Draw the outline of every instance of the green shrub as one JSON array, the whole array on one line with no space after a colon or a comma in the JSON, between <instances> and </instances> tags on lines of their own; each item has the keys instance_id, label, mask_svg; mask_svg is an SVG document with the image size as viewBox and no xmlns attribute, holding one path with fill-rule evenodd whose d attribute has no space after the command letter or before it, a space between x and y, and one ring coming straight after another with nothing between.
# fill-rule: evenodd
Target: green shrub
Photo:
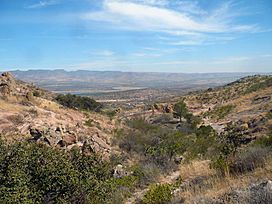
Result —
<instances>
[{"instance_id":1,"label":"green shrub","mask_svg":"<svg viewBox=\"0 0 272 204\"><path fill-rule=\"evenodd\" d=\"M159 169L154 165L150 163L139 163L130 167L129 170L133 173L131 174L137 178L137 184L136 182L137 187L141 187L146 185L150 183L152 183L156 181L158 176L159 176Z\"/></svg>"},{"instance_id":2,"label":"green shrub","mask_svg":"<svg viewBox=\"0 0 272 204\"><path fill-rule=\"evenodd\" d=\"M37 97L41 97L42 96L42 92L38 90L34 90L36 91L33 91L33 96Z\"/></svg>"},{"instance_id":3,"label":"green shrub","mask_svg":"<svg viewBox=\"0 0 272 204\"><path fill-rule=\"evenodd\" d=\"M210 166L212 168L216 170L219 174L224 175L228 175L229 173L229 165L226 157L222 155L220 155L220 156L212 160L212 162Z\"/></svg>"},{"instance_id":4,"label":"green shrub","mask_svg":"<svg viewBox=\"0 0 272 204\"><path fill-rule=\"evenodd\" d=\"M180 122L182 122L182 118L185 118L186 117L188 113L188 108L187 110L186 103L183 101L181 101L175 104L173 109L174 111L173 113L174 117L179 118Z\"/></svg>"},{"instance_id":5,"label":"green shrub","mask_svg":"<svg viewBox=\"0 0 272 204\"><path fill-rule=\"evenodd\" d=\"M88 97L79 96L70 94L65 95L63 94L59 94L55 99L57 102L66 107L76 109L90 111L94 111L99 112L101 109L102 108L102 104Z\"/></svg>"},{"instance_id":6,"label":"green shrub","mask_svg":"<svg viewBox=\"0 0 272 204\"><path fill-rule=\"evenodd\" d=\"M118 133L114 139L114 143L118 145L122 149L131 154L136 154L141 156L144 160L157 165L161 169L167 170L175 166L174 159L175 155L184 153L186 149L184 138L184 134L182 132L170 129L156 125L149 124L145 121L141 119L137 119L135 120L131 120L127 122L132 129Z\"/></svg>"},{"instance_id":7,"label":"green shrub","mask_svg":"<svg viewBox=\"0 0 272 204\"><path fill-rule=\"evenodd\" d=\"M255 83L248 87L247 88L246 92L244 93L249 93L254 92L258 90L263 89L269 87L271 87L272 85L272 77L270 76L266 76L262 81Z\"/></svg>"},{"instance_id":8,"label":"green shrub","mask_svg":"<svg viewBox=\"0 0 272 204\"><path fill-rule=\"evenodd\" d=\"M84 125L88 126L89 127L93 127L94 125L94 120L93 119L89 119L85 121Z\"/></svg>"},{"instance_id":9,"label":"green shrub","mask_svg":"<svg viewBox=\"0 0 272 204\"><path fill-rule=\"evenodd\" d=\"M16 142L8 146L0 139L0 203L89 203L111 203L114 196L118 189L129 184L133 185L131 178L123 178L123 181L116 182L112 175L112 165L108 162L102 160L100 156L94 154L90 155L85 155L75 149L68 153L40 144L30 143L22 143Z\"/></svg>"},{"instance_id":10,"label":"green shrub","mask_svg":"<svg viewBox=\"0 0 272 204\"><path fill-rule=\"evenodd\" d=\"M272 147L272 134L270 134L270 135L259 138L254 142L254 145L264 147Z\"/></svg>"},{"instance_id":11,"label":"green shrub","mask_svg":"<svg viewBox=\"0 0 272 204\"><path fill-rule=\"evenodd\" d=\"M156 185L152 185L146 193L143 198L143 203L148 204L164 204L171 203L173 196L171 192L171 186L168 184L163 184L159 185L157 183Z\"/></svg>"},{"instance_id":12,"label":"green shrub","mask_svg":"<svg viewBox=\"0 0 272 204\"><path fill-rule=\"evenodd\" d=\"M116 110L107 110L103 112L105 113L104 114L108 116L110 119L111 121L113 119L116 114Z\"/></svg>"},{"instance_id":13,"label":"green shrub","mask_svg":"<svg viewBox=\"0 0 272 204\"><path fill-rule=\"evenodd\" d=\"M234 105L224 105L226 106L221 106L216 108L210 112L207 112L203 115L206 116L210 116L212 118L218 119L222 119L230 113L235 107Z\"/></svg>"}]
</instances>

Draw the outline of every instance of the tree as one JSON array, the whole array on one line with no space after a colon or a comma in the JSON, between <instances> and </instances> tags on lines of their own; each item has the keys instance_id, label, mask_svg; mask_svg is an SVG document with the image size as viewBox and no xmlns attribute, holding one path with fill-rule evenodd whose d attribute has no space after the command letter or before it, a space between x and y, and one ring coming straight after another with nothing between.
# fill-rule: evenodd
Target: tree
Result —
<instances>
[{"instance_id":1,"label":"tree","mask_svg":"<svg viewBox=\"0 0 272 204\"><path fill-rule=\"evenodd\" d=\"M173 113L174 117L179 118L181 123L182 119L182 118L186 118L186 117L188 114L188 110L186 106L186 104L183 100L179 102L174 105L174 110L173 108L174 112Z\"/></svg>"}]
</instances>

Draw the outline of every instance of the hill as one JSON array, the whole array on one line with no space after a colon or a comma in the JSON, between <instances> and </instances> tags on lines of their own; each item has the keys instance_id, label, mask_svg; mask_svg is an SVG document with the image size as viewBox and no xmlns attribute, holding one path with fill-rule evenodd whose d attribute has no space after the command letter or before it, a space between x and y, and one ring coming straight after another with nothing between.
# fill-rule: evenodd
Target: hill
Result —
<instances>
[{"instance_id":1,"label":"hill","mask_svg":"<svg viewBox=\"0 0 272 204\"><path fill-rule=\"evenodd\" d=\"M112 108L87 97L72 95L60 95L16 79L9 73L3 73L0 77L0 190L0 202L7 203L170 203L269 203L272 199L272 153L272 77L256 75L242 78L229 84L192 92L181 96L152 103L143 103L137 107L119 108Z\"/></svg>"},{"instance_id":2,"label":"hill","mask_svg":"<svg viewBox=\"0 0 272 204\"><path fill-rule=\"evenodd\" d=\"M110 120L106 117L94 112L90 112L78 111L74 109L69 109L58 103L57 95L45 90L21 81L16 80L10 73L3 73L0 77L0 133L6 140L16 140L20 141L27 140L33 140L37 142L47 144L53 147L57 146L64 149L70 149L73 147L85 148L89 145L93 151L109 154L110 148L110 140L109 136L114 127Z\"/></svg>"}]
</instances>

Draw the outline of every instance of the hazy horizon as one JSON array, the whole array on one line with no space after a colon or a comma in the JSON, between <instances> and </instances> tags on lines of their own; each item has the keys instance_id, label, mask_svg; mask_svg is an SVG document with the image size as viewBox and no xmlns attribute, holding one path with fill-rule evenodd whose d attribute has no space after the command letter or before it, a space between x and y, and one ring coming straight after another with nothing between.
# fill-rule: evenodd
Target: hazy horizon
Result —
<instances>
[{"instance_id":1,"label":"hazy horizon","mask_svg":"<svg viewBox=\"0 0 272 204\"><path fill-rule=\"evenodd\" d=\"M177 72L159 71L135 71L117 70L100 70L82 69L78 69L72 70L59 68L55 69L42 68L36 69L19 69L1 70L0 68L0 72L15 72L19 71L20 72L39 71L55 71L74 72L82 71L95 72L112 72L131 73L159 73L164 74L162 73L169 74L272 74L272 72L271 71L265 72L260 72L254 71L256 72L250 71L239 72L241 71L234 72L236 71L230 72L225 72L221 71L215 72Z\"/></svg>"}]
</instances>

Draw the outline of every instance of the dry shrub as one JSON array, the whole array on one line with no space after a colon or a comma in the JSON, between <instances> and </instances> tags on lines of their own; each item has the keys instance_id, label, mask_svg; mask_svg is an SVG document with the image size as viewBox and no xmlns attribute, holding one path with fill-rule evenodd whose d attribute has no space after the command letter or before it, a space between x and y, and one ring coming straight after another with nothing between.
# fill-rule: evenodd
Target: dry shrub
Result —
<instances>
[{"instance_id":1,"label":"dry shrub","mask_svg":"<svg viewBox=\"0 0 272 204\"><path fill-rule=\"evenodd\" d=\"M199 176L210 176L216 173L215 170L211 169L210 168L210 161L208 160L200 161L196 160L188 164L182 165L180 172L181 174L182 179L188 179L193 178Z\"/></svg>"},{"instance_id":2,"label":"dry shrub","mask_svg":"<svg viewBox=\"0 0 272 204\"><path fill-rule=\"evenodd\" d=\"M20 125L24 123L24 117L23 116L19 114L20 115L11 115L6 118L13 123L15 125Z\"/></svg>"},{"instance_id":3,"label":"dry shrub","mask_svg":"<svg viewBox=\"0 0 272 204\"><path fill-rule=\"evenodd\" d=\"M248 150L237 155L231 163L230 162L229 169L231 174L241 174L252 171L257 168L260 167L264 167L266 159L269 154L269 149L267 148L257 147L253 147L249 149Z\"/></svg>"}]
</instances>

